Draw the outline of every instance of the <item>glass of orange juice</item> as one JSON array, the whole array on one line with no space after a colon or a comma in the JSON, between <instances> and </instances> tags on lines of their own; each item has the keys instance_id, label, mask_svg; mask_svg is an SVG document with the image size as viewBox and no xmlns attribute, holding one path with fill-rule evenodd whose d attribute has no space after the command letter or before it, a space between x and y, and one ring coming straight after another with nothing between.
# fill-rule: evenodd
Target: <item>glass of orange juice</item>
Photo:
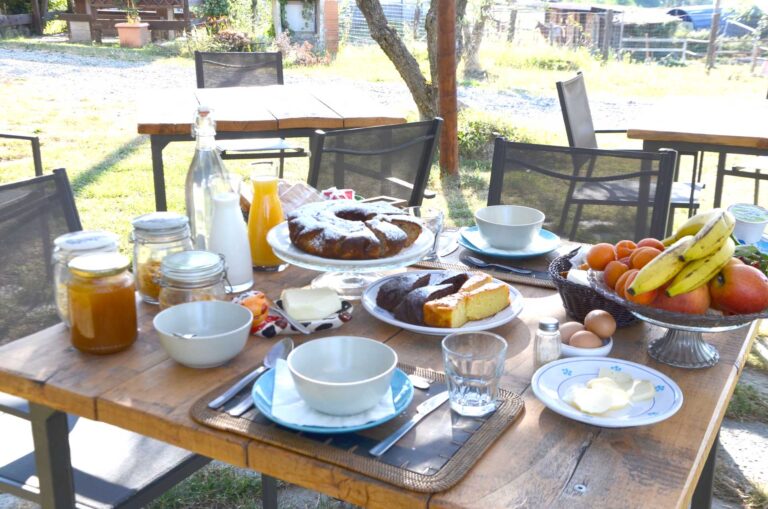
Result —
<instances>
[{"instance_id":1,"label":"glass of orange juice","mask_svg":"<svg viewBox=\"0 0 768 509\"><path fill-rule=\"evenodd\" d=\"M284 219L278 192L278 176L276 166L271 162L258 162L253 165L251 181L253 188L253 195L248 222L248 232L253 268L260 271L281 271L288 265L276 256L267 242L267 234L271 228L281 223Z\"/></svg>"}]
</instances>

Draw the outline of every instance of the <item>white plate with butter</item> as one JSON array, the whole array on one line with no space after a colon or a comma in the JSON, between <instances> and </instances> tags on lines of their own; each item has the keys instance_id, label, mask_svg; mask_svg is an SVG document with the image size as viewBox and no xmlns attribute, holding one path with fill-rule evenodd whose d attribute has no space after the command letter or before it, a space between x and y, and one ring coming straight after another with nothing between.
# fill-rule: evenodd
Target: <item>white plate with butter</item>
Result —
<instances>
[{"instance_id":1,"label":"white plate with butter","mask_svg":"<svg viewBox=\"0 0 768 509\"><path fill-rule=\"evenodd\" d=\"M664 420L675 414L683 405L683 395L677 384L664 374L647 366L619 359L594 357L577 357L561 359L544 365L535 372L532 379L532 389L537 398L554 412L569 418L592 425L611 428L617 428L650 425ZM613 373L637 381L634 386L644 390L651 389L651 393L638 397L638 401L631 401L621 408L600 413L588 413L579 409L572 401L574 392L584 392L581 386L586 386L593 380L601 377L601 370L605 373Z\"/></svg>"}]
</instances>

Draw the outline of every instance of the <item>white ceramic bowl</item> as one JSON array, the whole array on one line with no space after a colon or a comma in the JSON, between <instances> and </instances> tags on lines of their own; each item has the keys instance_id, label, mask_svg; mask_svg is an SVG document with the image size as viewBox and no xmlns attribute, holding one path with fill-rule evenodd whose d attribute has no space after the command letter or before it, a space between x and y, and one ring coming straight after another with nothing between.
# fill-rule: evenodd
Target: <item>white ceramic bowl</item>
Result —
<instances>
[{"instance_id":1,"label":"white ceramic bowl","mask_svg":"<svg viewBox=\"0 0 768 509\"><path fill-rule=\"evenodd\" d=\"M251 311L244 307L230 302L216 301L201 301L177 305L164 310L155 316L153 324L158 333L161 344L171 358L184 365L195 368L205 368L218 366L237 356L246 344L253 318ZM181 334L196 334L193 338L185 339L173 335L174 332Z\"/></svg>"},{"instance_id":2,"label":"white ceramic bowl","mask_svg":"<svg viewBox=\"0 0 768 509\"><path fill-rule=\"evenodd\" d=\"M515 205L495 205L479 209L475 214L475 220L481 234L490 245L495 248L509 250L518 250L524 248L532 243L540 231L545 218L544 213L536 209L528 207Z\"/></svg>"},{"instance_id":3,"label":"white ceramic bowl","mask_svg":"<svg viewBox=\"0 0 768 509\"><path fill-rule=\"evenodd\" d=\"M562 357L606 357L612 349L613 343L612 337L607 340L603 340L603 346L595 348L584 348L571 346L563 343L561 346Z\"/></svg>"},{"instance_id":4,"label":"white ceramic bowl","mask_svg":"<svg viewBox=\"0 0 768 509\"><path fill-rule=\"evenodd\" d=\"M397 353L387 345L371 339L348 336L337 336L310 341L293 350L287 358L287 363L298 392L309 406L323 413L334 415L351 415L365 411L377 405L388 389L398 361Z\"/></svg>"}]
</instances>

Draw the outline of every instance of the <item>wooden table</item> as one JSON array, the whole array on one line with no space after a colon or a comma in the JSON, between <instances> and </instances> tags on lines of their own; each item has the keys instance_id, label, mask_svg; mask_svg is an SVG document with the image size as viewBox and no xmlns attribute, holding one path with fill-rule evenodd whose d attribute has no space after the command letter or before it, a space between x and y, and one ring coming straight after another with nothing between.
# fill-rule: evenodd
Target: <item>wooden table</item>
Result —
<instances>
[{"instance_id":1,"label":"wooden table","mask_svg":"<svg viewBox=\"0 0 768 509\"><path fill-rule=\"evenodd\" d=\"M681 388L686 402L676 415L656 425L625 429L601 429L566 419L545 408L530 391L533 334L540 317L550 315L565 319L560 298L553 290L517 285L527 300L519 318L495 330L510 342L502 384L520 393L526 403L523 415L506 431L460 483L448 491L430 495L404 490L281 448L202 426L189 418L190 407L201 395L235 375L247 373L257 365L275 340L251 338L243 353L223 367L201 370L186 368L167 358L150 324L156 307L140 305L140 335L135 345L126 352L102 357L82 354L70 346L67 329L61 324L0 348L0 391L14 394L46 407L113 424L240 467L246 467L366 507L396 508L531 507L635 507L684 508L690 503L715 439L756 330L757 326L706 336L720 350L721 360L715 367L703 370L684 370L657 363L645 354L648 338L658 336L661 331L642 322L616 332L612 355L651 366L673 378ZM403 362L442 371L440 337L419 335L379 322L357 305L353 319L342 330L319 333L310 338L337 334L360 335L382 340L395 349ZM257 275L258 287L274 299L283 287L307 285L316 273L290 266L284 273ZM703 497L706 501L706 488L711 478L705 475Z\"/></svg>"},{"instance_id":2,"label":"wooden table","mask_svg":"<svg viewBox=\"0 0 768 509\"><path fill-rule=\"evenodd\" d=\"M192 141L191 126L197 106L203 104L212 107L217 124L217 139L233 139L263 137L311 137L316 129L330 130L404 123L405 117L392 112L356 91L342 88L321 89L295 85L271 85L273 86L202 89L171 89L158 91L151 100L143 104L139 114L138 133L150 135L156 206L157 210L167 210L164 182L162 151L170 142Z\"/></svg>"},{"instance_id":3,"label":"wooden table","mask_svg":"<svg viewBox=\"0 0 768 509\"><path fill-rule=\"evenodd\" d=\"M654 151L665 148L691 152L714 152L719 154L716 182L714 207L720 207L724 176L733 172L726 169L726 154L768 155L768 107L768 101L762 100L753 104L730 106L719 106L697 105L697 107L680 107L670 106L660 107L645 118L631 122L627 131L627 138L643 140L643 150Z\"/></svg>"}]
</instances>

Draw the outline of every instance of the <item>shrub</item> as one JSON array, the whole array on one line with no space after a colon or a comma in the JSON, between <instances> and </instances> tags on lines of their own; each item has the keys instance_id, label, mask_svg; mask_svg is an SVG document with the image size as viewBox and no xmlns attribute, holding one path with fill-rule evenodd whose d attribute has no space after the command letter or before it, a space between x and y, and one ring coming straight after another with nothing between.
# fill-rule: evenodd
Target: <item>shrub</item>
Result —
<instances>
[{"instance_id":1,"label":"shrub","mask_svg":"<svg viewBox=\"0 0 768 509\"><path fill-rule=\"evenodd\" d=\"M513 126L509 121L497 116L477 111L467 110L460 113L458 121L458 136L459 152L462 158L473 160L490 159L492 155L494 141L497 136L501 136L510 141L533 143L543 143L547 141L547 135L533 133L526 129Z\"/></svg>"},{"instance_id":2,"label":"shrub","mask_svg":"<svg viewBox=\"0 0 768 509\"><path fill-rule=\"evenodd\" d=\"M223 51L246 52L253 51L253 42L248 34L232 30L225 30L220 31L213 36L213 39L218 51Z\"/></svg>"},{"instance_id":3,"label":"shrub","mask_svg":"<svg viewBox=\"0 0 768 509\"><path fill-rule=\"evenodd\" d=\"M282 53L284 63L290 65L304 66L325 65L329 65L331 61L330 53L326 52L321 52L315 51L314 46L306 40L300 44L291 42L288 32L283 32L275 38L274 44L278 51Z\"/></svg>"}]
</instances>

